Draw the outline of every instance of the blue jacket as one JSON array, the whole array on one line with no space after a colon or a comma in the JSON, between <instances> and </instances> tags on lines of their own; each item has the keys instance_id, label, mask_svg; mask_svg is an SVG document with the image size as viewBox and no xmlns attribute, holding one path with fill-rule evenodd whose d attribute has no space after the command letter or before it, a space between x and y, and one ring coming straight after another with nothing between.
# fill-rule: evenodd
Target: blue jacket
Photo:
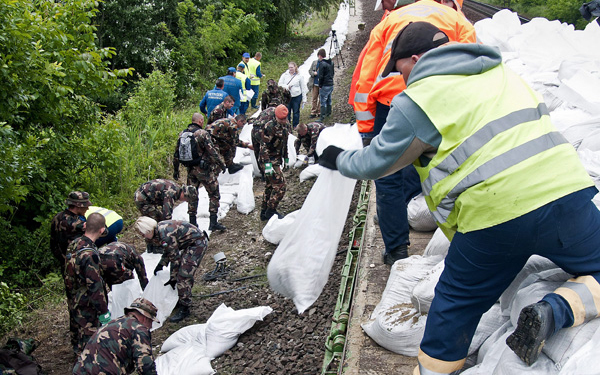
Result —
<instances>
[{"instance_id":1,"label":"blue jacket","mask_svg":"<svg viewBox=\"0 0 600 375\"><path fill-rule=\"evenodd\" d=\"M224 86L223 90L233 97L235 101L233 108L232 108L234 112L239 108L240 104L240 90L242 90L242 85L239 79L238 80L235 76L227 75L219 78L224 80Z\"/></svg>"},{"instance_id":2,"label":"blue jacket","mask_svg":"<svg viewBox=\"0 0 600 375\"><path fill-rule=\"evenodd\" d=\"M225 97L229 95L228 93L221 89L215 89L208 91L205 95L201 101L199 105L201 112L207 115L211 113L214 108L223 101Z\"/></svg>"}]
</instances>

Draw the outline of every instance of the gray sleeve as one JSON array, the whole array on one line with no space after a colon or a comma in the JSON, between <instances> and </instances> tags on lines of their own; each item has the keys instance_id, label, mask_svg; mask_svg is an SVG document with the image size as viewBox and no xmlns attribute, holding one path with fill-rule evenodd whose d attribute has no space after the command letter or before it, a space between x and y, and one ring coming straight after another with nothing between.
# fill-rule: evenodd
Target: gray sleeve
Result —
<instances>
[{"instance_id":1,"label":"gray sleeve","mask_svg":"<svg viewBox=\"0 0 600 375\"><path fill-rule=\"evenodd\" d=\"M393 173L411 164L424 153L435 152L441 141L441 135L424 112L407 95L401 94L394 98L386 122L379 135L375 137L369 146L362 149L342 152L337 158L336 163L340 172L345 176L357 179L377 179Z\"/></svg>"}]
</instances>

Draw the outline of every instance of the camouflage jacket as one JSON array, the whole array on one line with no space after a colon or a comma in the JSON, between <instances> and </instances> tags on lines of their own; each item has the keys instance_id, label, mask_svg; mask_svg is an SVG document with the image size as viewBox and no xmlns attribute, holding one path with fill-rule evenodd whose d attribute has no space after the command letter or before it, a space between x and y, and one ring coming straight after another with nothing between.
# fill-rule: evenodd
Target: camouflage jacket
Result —
<instances>
[{"instance_id":1,"label":"camouflage jacket","mask_svg":"<svg viewBox=\"0 0 600 375\"><path fill-rule=\"evenodd\" d=\"M196 124L189 124L187 130L192 131L198 146L198 153L202 156L202 160L206 162L211 166L218 167L217 169L223 169L225 166L223 159L215 145L210 134L205 130L201 128ZM179 139L178 139L175 150L173 164L174 170L179 170ZM182 131L179 136L183 133Z\"/></svg>"},{"instance_id":2,"label":"camouflage jacket","mask_svg":"<svg viewBox=\"0 0 600 375\"><path fill-rule=\"evenodd\" d=\"M207 121L207 124L211 124L216 121L220 119L226 119L227 117L227 110L225 107L224 102L222 102L214 108L212 112L210 114Z\"/></svg>"},{"instance_id":3,"label":"camouflage jacket","mask_svg":"<svg viewBox=\"0 0 600 375\"><path fill-rule=\"evenodd\" d=\"M146 204L157 206L163 206L163 217L171 219L173 208L181 193L181 187L173 181L164 179L155 179L142 184L137 190L135 194L135 201L142 202Z\"/></svg>"},{"instance_id":4,"label":"camouflage jacket","mask_svg":"<svg viewBox=\"0 0 600 375\"><path fill-rule=\"evenodd\" d=\"M92 240L85 235L76 239L69 245L67 257L67 262L65 270L65 286L67 297L68 306L76 322L80 325L84 327L90 322L96 322L99 315L106 313L108 311L107 300L104 281L101 275L99 254L97 248Z\"/></svg>"},{"instance_id":5,"label":"camouflage jacket","mask_svg":"<svg viewBox=\"0 0 600 375\"><path fill-rule=\"evenodd\" d=\"M265 124L272 120L275 120L275 109L274 107L270 107L260 112L258 117L254 120L253 125L255 127L259 127L263 129Z\"/></svg>"},{"instance_id":6,"label":"camouflage jacket","mask_svg":"<svg viewBox=\"0 0 600 375\"><path fill-rule=\"evenodd\" d=\"M110 322L106 325L98 329L90 339L74 367L73 374L82 375L111 374L131 374L135 371L141 375L157 375L156 368L152 353L151 340L151 334L147 327L140 323L135 316L128 314Z\"/></svg>"},{"instance_id":7,"label":"camouflage jacket","mask_svg":"<svg viewBox=\"0 0 600 375\"><path fill-rule=\"evenodd\" d=\"M304 136L300 136L296 139L294 146L298 155L301 145L303 145L307 151L307 156L310 157L314 156L316 148L317 141L320 133L326 126L319 122L313 122L306 124L308 130Z\"/></svg>"},{"instance_id":8,"label":"camouflage jacket","mask_svg":"<svg viewBox=\"0 0 600 375\"><path fill-rule=\"evenodd\" d=\"M276 165L280 165L283 158L287 158L287 145L289 130L289 122L285 124L280 124L275 118L264 125L262 137L261 141L260 154L259 158L261 163L265 163L270 162Z\"/></svg>"},{"instance_id":9,"label":"camouflage jacket","mask_svg":"<svg viewBox=\"0 0 600 375\"><path fill-rule=\"evenodd\" d=\"M74 213L67 209L57 214L53 219L51 225L50 244L51 252L61 265L61 269L64 269L66 261L66 255L68 246L74 239L83 235L84 233L84 228L85 218Z\"/></svg>"},{"instance_id":10,"label":"camouflage jacket","mask_svg":"<svg viewBox=\"0 0 600 375\"><path fill-rule=\"evenodd\" d=\"M291 101L291 95L288 89L278 86L270 86L263 92L261 100L261 107L263 110L269 107L276 107L281 104L286 105Z\"/></svg>"},{"instance_id":11,"label":"camouflage jacket","mask_svg":"<svg viewBox=\"0 0 600 375\"><path fill-rule=\"evenodd\" d=\"M159 263L165 266L171 262L176 261L180 256L182 251L191 246L197 245L198 241L205 241L207 238L205 232L200 230L195 226L186 221L170 220L166 220L158 223L154 236L163 248L164 252Z\"/></svg>"},{"instance_id":12,"label":"camouflage jacket","mask_svg":"<svg viewBox=\"0 0 600 375\"><path fill-rule=\"evenodd\" d=\"M207 125L206 129L212 137L215 142L219 148L222 153L226 149L230 149L234 148L238 146L242 147L244 143L239 140L239 133L236 124L232 120L226 119L220 119L208 125Z\"/></svg>"},{"instance_id":13,"label":"camouflage jacket","mask_svg":"<svg viewBox=\"0 0 600 375\"><path fill-rule=\"evenodd\" d=\"M113 285L133 278L133 269L137 273L140 284L144 289L148 282L143 258L138 254L133 246L122 242L113 242L102 247L98 250L101 262L100 265L102 276L106 283Z\"/></svg>"}]
</instances>

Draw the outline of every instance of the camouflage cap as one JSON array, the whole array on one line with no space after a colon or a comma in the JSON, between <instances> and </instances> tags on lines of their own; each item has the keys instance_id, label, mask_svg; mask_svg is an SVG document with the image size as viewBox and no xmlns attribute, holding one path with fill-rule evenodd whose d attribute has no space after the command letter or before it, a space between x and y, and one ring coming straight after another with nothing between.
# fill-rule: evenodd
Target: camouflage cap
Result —
<instances>
[{"instance_id":1,"label":"camouflage cap","mask_svg":"<svg viewBox=\"0 0 600 375\"><path fill-rule=\"evenodd\" d=\"M135 310L156 322L160 321L156 318L157 314L157 309L153 303L148 300L141 297L136 299L132 302L130 306L124 309L125 313L129 311Z\"/></svg>"},{"instance_id":2,"label":"camouflage cap","mask_svg":"<svg viewBox=\"0 0 600 375\"><path fill-rule=\"evenodd\" d=\"M91 203L89 199L89 194L86 192L78 191L74 191L70 193L69 193L68 197L65 201L65 204L69 206L83 207L87 207L91 206Z\"/></svg>"}]
</instances>

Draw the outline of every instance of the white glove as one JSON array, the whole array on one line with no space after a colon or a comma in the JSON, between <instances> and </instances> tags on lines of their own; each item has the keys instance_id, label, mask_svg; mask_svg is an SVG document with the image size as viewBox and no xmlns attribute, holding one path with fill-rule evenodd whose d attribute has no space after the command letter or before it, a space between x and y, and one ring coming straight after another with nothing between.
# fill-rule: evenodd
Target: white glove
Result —
<instances>
[{"instance_id":1,"label":"white glove","mask_svg":"<svg viewBox=\"0 0 600 375\"><path fill-rule=\"evenodd\" d=\"M304 109L305 105L306 102L302 102L301 109Z\"/></svg>"}]
</instances>

